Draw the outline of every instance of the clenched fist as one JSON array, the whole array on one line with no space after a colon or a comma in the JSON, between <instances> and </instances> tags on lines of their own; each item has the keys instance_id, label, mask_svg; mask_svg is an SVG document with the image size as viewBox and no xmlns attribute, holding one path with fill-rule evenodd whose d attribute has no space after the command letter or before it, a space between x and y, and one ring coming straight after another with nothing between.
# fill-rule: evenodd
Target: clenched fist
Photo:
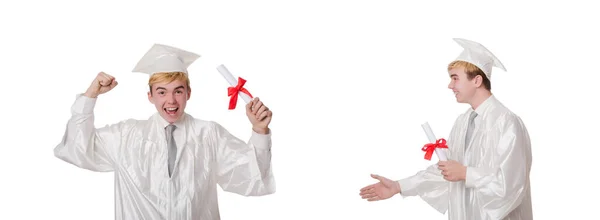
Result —
<instances>
[{"instance_id":1,"label":"clenched fist","mask_svg":"<svg viewBox=\"0 0 600 220\"><path fill-rule=\"evenodd\" d=\"M118 83L113 76L107 74L101 71L93 81L88 89L85 93L84 95L91 98L97 98L99 94L103 94L113 89Z\"/></svg>"},{"instance_id":2,"label":"clenched fist","mask_svg":"<svg viewBox=\"0 0 600 220\"><path fill-rule=\"evenodd\" d=\"M246 112L247 116L252 124L254 131L260 134L268 134L269 130L268 126L271 122L272 114L271 110L257 97L250 102L246 105Z\"/></svg>"}]
</instances>

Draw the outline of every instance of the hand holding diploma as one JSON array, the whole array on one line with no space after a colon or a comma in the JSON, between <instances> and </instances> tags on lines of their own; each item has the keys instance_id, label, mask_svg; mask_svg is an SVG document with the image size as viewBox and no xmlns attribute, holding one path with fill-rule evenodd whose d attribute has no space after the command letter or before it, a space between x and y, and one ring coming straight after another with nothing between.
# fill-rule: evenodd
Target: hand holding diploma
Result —
<instances>
[{"instance_id":1,"label":"hand holding diploma","mask_svg":"<svg viewBox=\"0 0 600 220\"><path fill-rule=\"evenodd\" d=\"M270 124L272 116L272 111L258 98L253 98L249 91L243 87L247 81L240 77L239 76L237 81L224 65L220 65L216 68L232 87L228 87L228 96L230 96L229 110L235 109L237 102L237 98L239 94L246 103L246 114L252 124L254 131L260 134L269 134L270 130L268 126Z\"/></svg>"}]
</instances>

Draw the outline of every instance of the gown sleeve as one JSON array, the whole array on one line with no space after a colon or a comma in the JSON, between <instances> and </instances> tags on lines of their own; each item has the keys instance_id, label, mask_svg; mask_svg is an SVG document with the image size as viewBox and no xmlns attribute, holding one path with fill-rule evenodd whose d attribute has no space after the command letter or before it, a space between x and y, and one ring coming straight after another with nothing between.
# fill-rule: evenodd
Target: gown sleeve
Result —
<instances>
[{"instance_id":1,"label":"gown sleeve","mask_svg":"<svg viewBox=\"0 0 600 220\"><path fill-rule=\"evenodd\" d=\"M398 181L401 189L401 195L404 197L413 196L417 196L417 195L435 209L441 213L445 213L448 208L449 182L444 179L443 176L438 168L437 164L433 164L426 169L418 172L414 175L400 180Z\"/></svg>"},{"instance_id":2,"label":"gown sleeve","mask_svg":"<svg viewBox=\"0 0 600 220\"><path fill-rule=\"evenodd\" d=\"M61 141L54 149L54 154L57 158L81 168L93 171L102 172L114 171L115 154L116 150L120 144L121 132L123 123L116 124L97 129L94 126L94 115L93 111L97 99L78 94L76 99L71 108L71 116L67 123L65 132Z\"/></svg>"},{"instance_id":3,"label":"gown sleeve","mask_svg":"<svg viewBox=\"0 0 600 220\"><path fill-rule=\"evenodd\" d=\"M253 131L249 140L247 143L232 135L223 127L220 124L212 122L213 132L209 139L217 150L218 183L224 191L230 192L246 196L260 196L274 193L276 189L271 163L271 133L267 134L259 134Z\"/></svg>"},{"instance_id":4,"label":"gown sleeve","mask_svg":"<svg viewBox=\"0 0 600 220\"><path fill-rule=\"evenodd\" d=\"M531 165L530 139L525 127L520 118L516 116L509 116L496 127L495 134L498 141L493 152L496 159L494 165L487 167L467 167L465 185L465 187L473 190L474 195L482 206L483 212L488 214L487 219L502 219L518 206L519 206L525 195L527 180Z\"/></svg>"},{"instance_id":5,"label":"gown sleeve","mask_svg":"<svg viewBox=\"0 0 600 220\"><path fill-rule=\"evenodd\" d=\"M415 175L399 180L401 190L400 194L404 197L413 196L418 196L439 212L444 213L448 210L448 206L450 185L449 181L445 180L439 169L437 164L432 164L427 169L417 172ZM460 117L456 119L446 144L452 149L453 143L458 131L460 131L460 122L461 118ZM439 149L445 152L449 159L453 159L453 153L447 149Z\"/></svg>"}]
</instances>

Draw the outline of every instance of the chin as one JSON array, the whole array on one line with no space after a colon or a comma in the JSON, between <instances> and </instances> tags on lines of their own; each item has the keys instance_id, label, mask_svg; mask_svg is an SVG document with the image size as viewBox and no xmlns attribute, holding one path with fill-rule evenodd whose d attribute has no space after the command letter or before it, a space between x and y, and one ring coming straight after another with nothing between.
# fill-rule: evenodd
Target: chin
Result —
<instances>
[{"instance_id":1,"label":"chin","mask_svg":"<svg viewBox=\"0 0 600 220\"><path fill-rule=\"evenodd\" d=\"M164 115L163 113L163 117L167 122L172 123L173 123L179 120L180 116Z\"/></svg>"}]
</instances>

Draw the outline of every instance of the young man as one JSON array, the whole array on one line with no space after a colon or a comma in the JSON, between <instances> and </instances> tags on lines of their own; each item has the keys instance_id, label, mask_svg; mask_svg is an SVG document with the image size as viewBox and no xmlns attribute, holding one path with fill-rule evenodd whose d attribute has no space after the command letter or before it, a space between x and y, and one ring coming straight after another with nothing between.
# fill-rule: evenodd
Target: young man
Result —
<instances>
[{"instance_id":1,"label":"young man","mask_svg":"<svg viewBox=\"0 0 600 220\"><path fill-rule=\"evenodd\" d=\"M271 132L268 126L273 114L257 97L246 105L246 113L252 125L251 139L247 143L237 138L216 122L197 119L186 113L185 108L192 92L186 68L200 56L193 53L169 46L155 44L139 62L133 72L150 73L148 98L158 111L147 120L137 120L131 119L100 128L94 128L94 106L98 96L107 92L117 86L115 78L105 73L99 73L85 93L78 95L71 109L72 115L68 123L63 139L54 150L55 156L78 167L94 171L106 172L113 171L115 176L115 219L187 219L220 219L217 201L217 183L225 191L247 196L259 196L275 193L275 183L271 168Z\"/></svg>"},{"instance_id":2,"label":"young man","mask_svg":"<svg viewBox=\"0 0 600 220\"><path fill-rule=\"evenodd\" d=\"M387 199L398 193L404 197L417 195L441 213L448 211L449 220L480 220L495 219L528 220L532 219L532 213L529 176L532 161L530 141L526 128L519 116L512 112L500 102L496 98L491 92L491 72L493 66L505 69L501 62L481 44L463 39L455 39L464 49L457 59L449 64L448 69L451 80L448 86L454 93L458 103L468 103L471 107L457 118L448 139L448 150L444 149L448 157L448 161L441 161L410 177L395 182L379 175L370 175L380 182L362 188L360 194L365 199L372 201Z\"/></svg>"}]
</instances>

